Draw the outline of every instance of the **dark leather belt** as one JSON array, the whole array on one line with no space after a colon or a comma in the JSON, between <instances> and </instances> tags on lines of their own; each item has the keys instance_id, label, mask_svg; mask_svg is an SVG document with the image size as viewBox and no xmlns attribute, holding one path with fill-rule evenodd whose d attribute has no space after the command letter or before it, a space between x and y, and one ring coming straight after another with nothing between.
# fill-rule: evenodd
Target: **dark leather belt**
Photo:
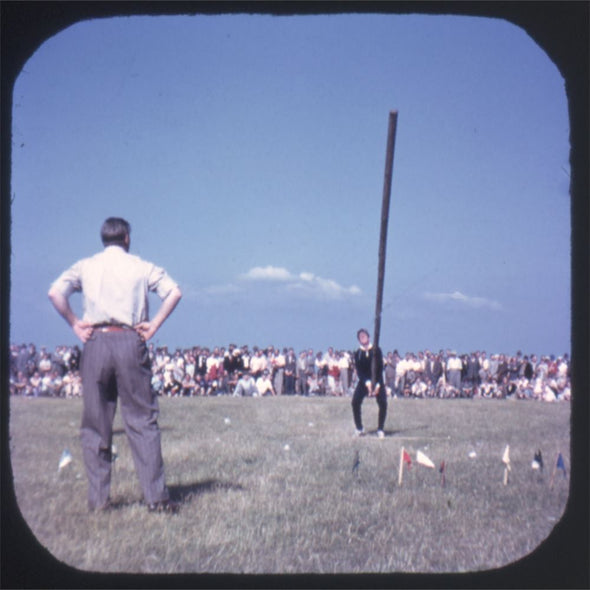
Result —
<instances>
[{"instance_id":1,"label":"dark leather belt","mask_svg":"<svg viewBox=\"0 0 590 590\"><path fill-rule=\"evenodd\" d=\"M103 333L121 332L126 331L132 330L133 328L127 326L119 325L115 325L103 324L101 325L94 325L93 329Z\"/></svg>"}]
</instances>

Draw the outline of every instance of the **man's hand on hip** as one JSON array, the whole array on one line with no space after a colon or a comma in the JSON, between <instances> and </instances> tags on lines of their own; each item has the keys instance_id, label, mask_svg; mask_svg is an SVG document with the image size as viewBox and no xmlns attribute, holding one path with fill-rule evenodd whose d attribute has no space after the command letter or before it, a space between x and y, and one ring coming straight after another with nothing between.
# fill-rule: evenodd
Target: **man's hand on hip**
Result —
<instances>
[{"instance_id":1,"label":"man's hand on hip","mask_svg":"<svg viewBox=\"0 0 590 590\"><path fill-rule=\"evenodd\" d=\"M145 321L139 323L134 326L135 331L139 334L142 339L146 342L153 337L157 330L157 326L154 325L153 322Z\"/></svg>"}]
</instances>

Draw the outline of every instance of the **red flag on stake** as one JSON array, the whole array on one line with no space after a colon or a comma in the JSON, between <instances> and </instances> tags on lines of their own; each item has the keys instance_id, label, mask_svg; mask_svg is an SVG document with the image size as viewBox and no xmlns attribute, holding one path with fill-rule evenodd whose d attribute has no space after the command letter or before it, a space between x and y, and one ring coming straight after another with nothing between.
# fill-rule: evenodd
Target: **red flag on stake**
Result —
<instances>
[{"instance_id":1,"label":"red flag on stake","mask_svg":"<svg viewBox=\"0 0 590 590\"><path fill-rule=\"evenodd\" d=\"M403 479L404 463L408 463L408 468L410 468L412 463L411 458L408 452L402 446L400 454L400 458L398 478L398 485L401 486Z\"/></svg>"},{"instance_id":2,"label":"red flag on stake","mask_svg":"<svg viewBox=\"0 0 590 590\"><path fill-rule=\"evenodd\" d=\"M411 458L408 452L404 449L403 450L403 461L408 464L408 468L411 468L412 462Z\"/></svg>"}]
</instances>

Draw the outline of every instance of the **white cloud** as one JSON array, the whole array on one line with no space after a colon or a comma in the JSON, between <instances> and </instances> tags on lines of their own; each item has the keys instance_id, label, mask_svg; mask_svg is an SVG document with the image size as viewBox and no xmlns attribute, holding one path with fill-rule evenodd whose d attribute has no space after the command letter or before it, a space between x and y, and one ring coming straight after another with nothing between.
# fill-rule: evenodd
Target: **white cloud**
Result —
<instances>
[{"instance_id":1,"label":"white cloud","mask_svg":"<svg viewBox=\"0 0 590 590\"><path fill-rule=\"evenodd\" d=\"M472 308L488 308L494 310L501 310L502 306L499 302L482 297L465 295L459 291L455 291L451 293L437 293L425 292L423 296L428 300L442 303L453 302Z\"/></svg>"},{"instance_id":2,"label":"white cloud","mask_svg":"<svg viewBox=\"0 0 590 590\"><path fill-rule=\"evenodd\" d=\"M240 276L239 278L245 280L274 281L288 281L293 279L293 277L289 271L284 268L271 266L270 265L265 267L253 267L246 273Z\"/></svg>"},{"instance_id":3,"label":"white cloud","mask_svg":"<svg viewBox=\"0 0 590 590\"><path fill-rule=\"evenodd\" d=\"M361 289L356 285L344 286L332 279L320 277L310 272L305 271L298 274L294 274L282 267L268 266L263 267L253 267L244 274L240 275L239 279L250 281L270 281L283 283L286 290L290 292L313 298L332 299L330 300L339 299L350 296L357 296L362 293Z\"/></svg>"}]
</instances>

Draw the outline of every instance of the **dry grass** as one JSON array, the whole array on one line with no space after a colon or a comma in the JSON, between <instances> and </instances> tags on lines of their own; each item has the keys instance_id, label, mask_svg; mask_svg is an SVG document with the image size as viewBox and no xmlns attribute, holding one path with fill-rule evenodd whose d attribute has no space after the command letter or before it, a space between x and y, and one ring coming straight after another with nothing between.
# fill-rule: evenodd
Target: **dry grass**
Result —
<instances>
[{"instance_id":1,"label":"dry grass","mask_svg":"<svg viewBox=\"0 0 590 590\"><path fill-rule=\"evenodd\" d=\"M86 482L78 439L80 400L11 399L11 454L18 505L37 538L58 559L81 570L108 572L179 573L183 572L246 573L461 572L501 567L530 553L547 537L562 515L568 497L568 480L558 478L548 486L555 454L561 450L569 466L569 405L485 400L398 400L390 402L385 441L372 436L354 439L349 399L289 398L220 398L162 399L160 421L168 483L173 497L183 503L180 516L149 515L141 503L141 496L120 418L116 418L115 442L119 452L113 477L112 498L119 508L106 514L88 514L86 507ZM415 465L405 472L402 487L397 484L399 452L403 444L413 455L420 448L437 464L447 461L446 487L442 488L438 471ZM512 466L510 483L504 487L501 457L505 445L510 443ZM543 476L529 467L536 449L542 448L547 465ZM368 399L363 407L366 426L376 425L376 404ZM58 474L56 465L65 446L71 450L74 461ZM361 462L355 474L352 467L357 451Z\"/></svg>"}]
</instances>

